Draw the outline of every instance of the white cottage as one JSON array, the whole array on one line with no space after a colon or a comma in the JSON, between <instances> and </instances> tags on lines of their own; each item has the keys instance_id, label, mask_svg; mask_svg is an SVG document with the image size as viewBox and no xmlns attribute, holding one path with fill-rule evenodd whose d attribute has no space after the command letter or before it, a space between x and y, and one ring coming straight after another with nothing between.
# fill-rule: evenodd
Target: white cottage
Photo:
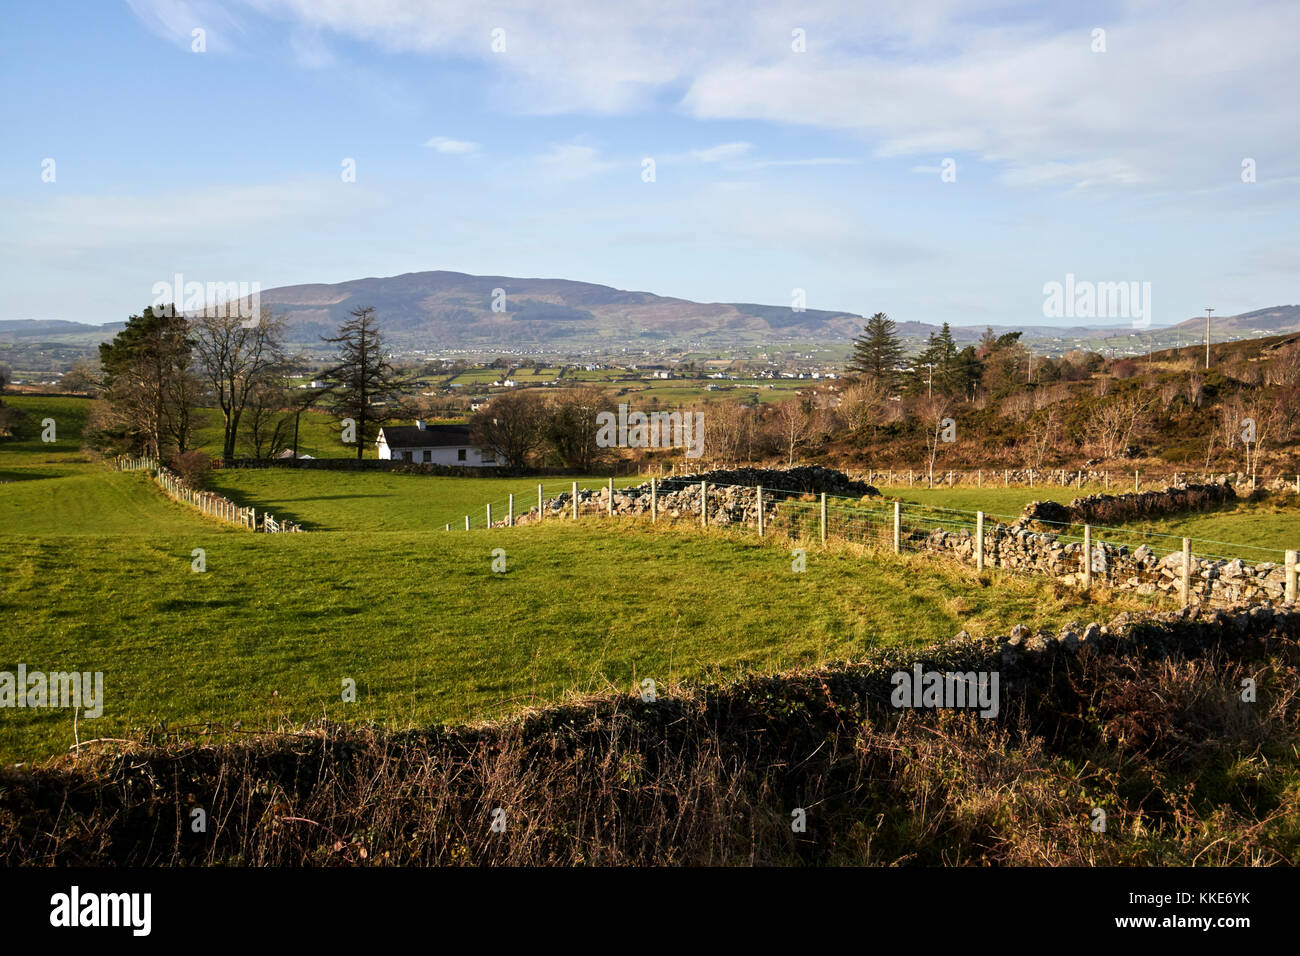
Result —
<instances>
[{"instance_id":1,"label":"white cottage","mask_svg":"<svg viewBox=\"0 0 1300 956\"><path fill-rule=\"evenodd\" d=\"M493 467L499 464L492 450L471 444L468 425L429 425L420 419L412 426L382 426L376 441L378 458L419 464L423 463L440 465L474 467Z\"/></svg>"}]
</instances>

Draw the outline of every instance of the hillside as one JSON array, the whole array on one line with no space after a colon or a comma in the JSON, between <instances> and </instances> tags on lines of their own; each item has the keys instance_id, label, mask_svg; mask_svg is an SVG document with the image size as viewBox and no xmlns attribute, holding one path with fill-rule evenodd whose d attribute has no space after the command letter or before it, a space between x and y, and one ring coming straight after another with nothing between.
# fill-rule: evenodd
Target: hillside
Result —
<instances>
[{"instance_id":1,"label":"hillside","mask_svg":"<svg viewBox=\"0 0 1300 956\"><path fill-rule=\"evenodd\" d=\"M340 283L290 286L262 291L262 302L287 315L296 340L311 342L321 335L333 334L352 308L373 304L392 346L409 348L532 347L575 347L676 344L759 344L777 341L844 341L860 330L862 318L851 313L811 310L796 313L788 307L738 303L704 303L582 282L431 271L386 278L367 278Z\"/></svg>"}]
</instances>

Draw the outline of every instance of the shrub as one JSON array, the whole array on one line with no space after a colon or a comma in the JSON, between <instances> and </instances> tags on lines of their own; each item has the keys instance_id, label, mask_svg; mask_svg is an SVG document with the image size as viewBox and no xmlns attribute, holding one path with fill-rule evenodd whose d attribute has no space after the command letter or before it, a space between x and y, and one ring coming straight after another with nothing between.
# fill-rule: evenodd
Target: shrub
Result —
<instances>
[{"instance_id":1,"label":"shrub","mask_svg":"<svg viewBox=\"0 0 1300 956\"><path fill-rule=\"evenodd\" d=\"M194 489L203 489L207 487L212 467L211 459L204 453L196 451L173 454L168 465L179 477Z\"/></svg>"}]
</instances>

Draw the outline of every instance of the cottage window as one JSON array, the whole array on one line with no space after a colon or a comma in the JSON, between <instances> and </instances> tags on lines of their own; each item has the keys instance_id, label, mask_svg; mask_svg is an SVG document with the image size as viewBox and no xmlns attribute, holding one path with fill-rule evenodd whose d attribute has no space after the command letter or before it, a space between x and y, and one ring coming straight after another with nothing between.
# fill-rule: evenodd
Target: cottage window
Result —
<instances>
[{"instance_id":1,"label":"cottage window","mask_svg":"<svg viewBox=\"0 0 1300 956\"><path fill-rule=\"evenodd\" d=\"M432 451L426 449L423 453L423 461L426 463L432 463Z\"/></svg>"},{"instance_id":2,"label":"cottage window","mask_svg":"<svg viewBox=\"0 0 1300 956\"><path fill-rule=\"evenodd\" d=\"M462 448L458 450L458 461L467 461L467 449Z\"/></svg>"}]
</instances>

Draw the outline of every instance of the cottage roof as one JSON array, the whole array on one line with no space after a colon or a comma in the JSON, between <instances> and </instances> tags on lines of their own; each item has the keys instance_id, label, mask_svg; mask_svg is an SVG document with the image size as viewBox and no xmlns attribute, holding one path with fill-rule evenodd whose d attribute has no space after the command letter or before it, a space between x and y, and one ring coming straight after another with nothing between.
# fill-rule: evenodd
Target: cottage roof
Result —
<instances>
[{"instance_id":1,"label":"cottage roof","mask_svg":"<svg viewBox=\"0 0 1300 956\"><path fill-rule=\"evenodd\" d=\"M381 434L389 448L439 447L448 446L470 446L470 428L465 425L426 425L422 428L413 425L407 426L386 426L381 427Z\"/></svg>"}]
</instances>

